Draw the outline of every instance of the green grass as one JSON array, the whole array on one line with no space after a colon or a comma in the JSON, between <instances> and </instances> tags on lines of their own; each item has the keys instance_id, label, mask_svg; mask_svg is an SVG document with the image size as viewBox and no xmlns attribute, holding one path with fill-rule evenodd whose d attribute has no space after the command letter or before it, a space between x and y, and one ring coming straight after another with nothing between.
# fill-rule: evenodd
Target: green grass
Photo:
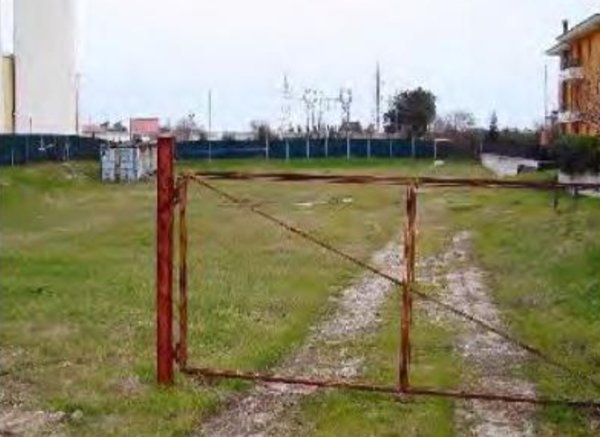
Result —
<instances>
[{"instance_id":1,"label":"green grass","mask_svg":"<svg viewBox=\"0 0 600 437\"><path fill-rule=\"evenodd\" d=\"M225 392L246 387L242 384L223 384L208 390L180 377L176 388L164 391L154 386L154 184L102 185L96 181L97 168L88 162L69 165L41 165L3 170L0 177L2 245L1 253L3 314L0 336L7 375L2 378L20 388L27 407L83 412L83 419L68 424L76 435L119 434L148 434L169 435L187 432L195 427L202 416L214 410ZM279 361L306 337L308 327L329 310L328 297L340 290L358 273L355 268L227 204L206 191L195 187L190 194L190 359L193 364L265 369ZM266 209L306 228L358 257L366 258L396 233L402 223L401 189L397 187L351 186L322 186L311 184L221 183L237 195L261 202ZM384 171L414 171L412 161L379 166ZM311 208L299 207L297 203L316 200L332 202ZM341 197L352 197L351 205L335 201ZM228 164L230 169L251 164L244 162ZM228 165L218 162L219 169Z\"/></svg>"},{"instance_id":2,"label":"green grass","mask_svg":"<svg viewBox=\"0 0 600 437\"><path fill-rule=\"evenodd\" d=\"M519 338L545 351L552 357L587 375L592 375L600 383L600 239L600 202L593 199L575 199L561 196L558 211L552 209L552 194L527 191L520 192L505 190L490 192L478 190L469 195L471 206L469 210L457 210L455 206L465 204L462 198L449 198L448 203L455 213L451 218L453 225L462 228L470 227L475 230L475 254L481 267L488 273L488 282L505 321ZM549 397L600 398L600 390L589 385L532 358L526 372L529 379L535 382L540 393ZM547 408L540 411L540 430L549 435L588 435L591 431L585 417L562 408Z\"/></svg>"},{"instance_id":3,"label":"green grass","mask_svg":"<svg viewBox=\"0 0 600 437\"><path fill-rule=\"evenodd\" d=\"M186 168L217 171L222 170L253 171L269 170L290 171L300 171L309 170L323 173L332 172L341 173L350 171L354 173L375 172L383 174L395 173L410 176L424 175L433 176L446 176L481 177L490 175L483 168L468 160L458 160L450 161L445 165L436 167L430 160L396 159L379 158L365 159L326 158L314 160L300 159L287 161L283 160L228 160L198 161L183 161L180 165Z\"/></svg>"},{"instance_id":4,"label":"green grass","mask_svg":"<svg viewBox=\"0 0 600 437\"><path fill-rule=\"evenodd\" d=\"M176 388L165 390L154 385L154 184L102 185L96 181L97 169L93 163L78 163L71 165L37 165L0 171L0 274L2 278L0 335L2 371L0 383L18 393L27 409L82 410L83 418L67 422L65 430L74 435L184 435L195 428L202 417L216 410L228 392L247 389L247 384L227 383L206 387L179 376ZM562 197L558 213L553 212L550 193L501 190L424 190L420 198L420 257L442 250L455 230L472 229L476 261L487 273L486 280L505 321L513 333L584 372L598 375L600 367L600 201ZM260 369L272 367L305 339L309 326L332 309L328 299L361 273L354 267L231 206L199 187L190 192L190 363ZM317 234L363 259L399 232L404 219L402 187L246 182L217 182L237 195L259 202L263 208ZM384 396L326 391L306 400L295 413L299 433L322 435L452 435L452 402L424 399L407 405ZM181 163L180 168L222 170L270 170L454 176L488 176L480 167L462 161L435 168L428 161L334 159L313 161L225 161ZM415 331L415 381L426 385L457 386L462 363L450 352L456 326L435 327L418 313ZM397 351L397 299L393 296L384 310L381 331L345 346L368 357L363 379L394 383ZM599 391L578 384L563 375L532 361L525 370L541 394L600 397ZM591 435L585 416L560 408L539 410L538 427L542 435ZM307 209L297 204L314 200L326 202ZM351 196L351 205L336 201ZM534 177L551 178L549 172Z\"/></svg>"}]
</instances>

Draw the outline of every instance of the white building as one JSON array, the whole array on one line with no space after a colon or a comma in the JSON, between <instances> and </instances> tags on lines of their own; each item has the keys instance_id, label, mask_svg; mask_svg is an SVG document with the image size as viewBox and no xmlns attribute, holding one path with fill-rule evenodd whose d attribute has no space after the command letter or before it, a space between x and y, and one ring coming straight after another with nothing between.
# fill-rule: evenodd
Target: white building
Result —
<instances>
[{"instance_id":1,"label":"white building","mask_svg":"<svg viewBox=\"0 0 600 437\"><path fill-rule=\"evenodd\" d=\"M14 124L16 133L73 134L77 134L78 101L76 60L77 62L77 21L76 0L14 0L14 69L15 99Z\"/></svg>"},{"instance_id":2,"label":"white building","mask_svg":"<svg viewBox=\"0 0 600 437\"><path fill-rule=\"evenodd\" d=\"M3 20L3 12L4 2L0 1L0 133L7 132L8 128L5 124L5 93L9 90L5 90L4 71L4 51L3 38L4 26L6 25Z\"/></svg>"}]
</instances>

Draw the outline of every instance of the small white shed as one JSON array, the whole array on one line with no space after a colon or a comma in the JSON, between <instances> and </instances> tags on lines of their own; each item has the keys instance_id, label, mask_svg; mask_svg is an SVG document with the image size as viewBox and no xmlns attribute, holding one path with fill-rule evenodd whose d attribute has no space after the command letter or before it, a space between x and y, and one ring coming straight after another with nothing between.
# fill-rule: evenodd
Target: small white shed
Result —
<instances>
[{"instance_id":1,"label":"small white shed","mask_svg":"<svg viewBox=\"0 0 600 437\"><path fill-rule=\"evenodd\" d=\"M120 145L108 145L103 147L101 151L101 171L102 181L107 182L136 182L152 175L156 170L156 144L150 143L132 143Z\"/></svg>"}]
</instances>

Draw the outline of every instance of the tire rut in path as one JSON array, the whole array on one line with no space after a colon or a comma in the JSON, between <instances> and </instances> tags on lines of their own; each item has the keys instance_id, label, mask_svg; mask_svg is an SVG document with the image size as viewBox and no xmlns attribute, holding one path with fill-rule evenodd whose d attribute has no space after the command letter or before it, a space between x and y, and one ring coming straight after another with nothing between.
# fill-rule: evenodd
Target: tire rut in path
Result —
<instances>
[{"instance_id":1,"label":"tire rut in path","mask_svg":"<svg viewBox=\"0 0 600 437\"><path fill-rule=\"evenodd\" d=\"M526 360L526 353L494 333L486 331L459 318L460 333L456 343L456 348L468 369L473 370L467 375L463 375L463 382L469 390L516 395L535 396L534 385L513 375ZM453 237L451 247L442 255L425 260L423 270L426 277L422 279L441 287L441 300L454 307L467 312L477 318L499 328L503 325L497 308L494 304L484 283L484 272L468 263L471 242L469 232L460 232ZM535 413L535 406L528 404L514 404L474 400L457 401L455 409L455 424L457 435L466 435L482 437L513 437L534 435L533 417ZM430 316L442 322L449 320L451 316L427 304L427 311ZM452 317L453 322L458 320Z\"/></svg>"},{"instance_id":2,"label":"tire rut in path","mask_svg":"<svg viewBox=\"0 0 600 437\"><path fill-rule=\"evenodd\" d=\"M289 376L293 375L324 378L352 378L358 374L363 364L363 357L351 356L342 344L374 331L379 323L379 311L389 292L395 287L389 281L372 273L365 273L338 296L336 307L332 315L313 327L307 341L278 368L273 373ZM206 421L196 435L203 436L255 436L280 435L285 433L285 413L304 397L316 391L313 387L287 385L283 384L258 383L249 394L234 402L224 410ZM372 256L372 264L390 275L397 277L401 274L401 250L399 241L394 240ZM332 345L339 345L333 354L331 350Z\"/></svg>"}]
</instances>

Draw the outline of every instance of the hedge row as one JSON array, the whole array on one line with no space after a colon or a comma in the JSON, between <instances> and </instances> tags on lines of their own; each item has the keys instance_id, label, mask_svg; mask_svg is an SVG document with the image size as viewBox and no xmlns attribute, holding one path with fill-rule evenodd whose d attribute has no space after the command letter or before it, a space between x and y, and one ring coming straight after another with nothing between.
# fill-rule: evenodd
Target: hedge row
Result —
<instances>
[{"instance_id":1,"label":"hedge row","mask_svg":"<svg viewBox=\"0 0 600 437\"><path fill-rule=\"evenodd\" d=\"M588 173L600 173L600 136L578 136L568 135L560 138L556 145L557 158L560 170L570 175Z\"/></svg>"}]
</instances>

